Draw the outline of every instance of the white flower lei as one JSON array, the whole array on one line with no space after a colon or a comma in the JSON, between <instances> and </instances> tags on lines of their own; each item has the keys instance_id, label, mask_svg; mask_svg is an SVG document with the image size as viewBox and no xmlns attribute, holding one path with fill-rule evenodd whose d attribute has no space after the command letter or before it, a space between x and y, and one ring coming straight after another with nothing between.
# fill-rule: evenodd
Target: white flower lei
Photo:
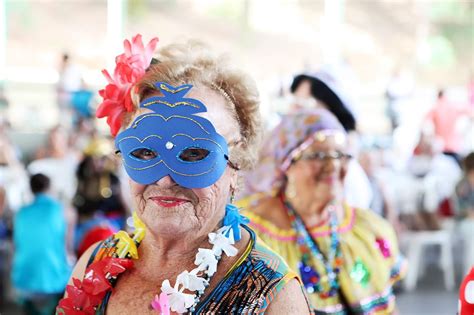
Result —
<instances>
[{"instance_id":1,"label":"white flower lei","mask_svg":"<svg viewBox=\"0 0 474 315\"><path fill-rule=\"evenodd\" d=\"M231 204L226 206L226 213L223 223L225 225L216 231L208 234L209 243L213 245L211 249L198 248L194 263L197 267L190 271L185 270L178 275L173 287L168 279L164 280L161 287L161 295L156 295L152 303L152 307L163 315L168 315L170 310L178 313L193 312L205 290L209 285L210 280L217 270L218 263L223 253L230 257L236 256L238 252L237 248L232 245L241 238L240 225L248 223L248 219L240 214L238 208ZM138 218L134 216L139 226L144 229L143 224L139 222ZM185 290L195 293L184 293ZM142 233L141 238L144 238Z\"/></svg>"},{"instance_id":2,"label":"white flower lei","mask_svg":"<svg viewBox=\"0 0 474 315\"><path fill-rule=\"evenodd\" d=\"M169 279L163 280L161 291L169 296L169 303L171 311L180 313L193 312L195 307L199 301L200 296L204 293L205 288L209 286L210 279L215 273L217 269L217 265L223 252L230 257L237 256L238 250L233 245L235 244L232 226L225 226L214 232L208 234L209 242L213 245L212 249L207 249L199 248L194 263L197 267L190 271L185 270L177 276L174 286L171 286ZM194 294L184 293L185 290L194 291Z\"/></svg>"}]
</instances>

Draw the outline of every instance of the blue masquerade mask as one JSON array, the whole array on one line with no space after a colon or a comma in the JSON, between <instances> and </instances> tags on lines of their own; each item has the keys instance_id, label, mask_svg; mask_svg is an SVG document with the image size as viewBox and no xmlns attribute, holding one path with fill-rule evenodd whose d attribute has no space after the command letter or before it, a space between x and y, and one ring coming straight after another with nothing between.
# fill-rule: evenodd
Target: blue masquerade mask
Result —
<instances>
[{"instance_id":1,"label":"blue masquerade mask","mask_svg":"<svg viewBox=\"0 0 474 315\"><path fill-rule=\"evenodd\" d=\"M122 154L125 169L130 177L135 181L141 184L150 184L157 181L166 176L170 176L176 183L187 188L203 188L214 184L223 174L227 165L228 148L226 140L217 132L211 122L204 118L193 114L207 111L206 107L198 100L184 97L193 85L183 85L175 87L163 82L159 82L154 85L162 92L163 96L153 96L142 101L140 107L154 111L139 116L134 120L130 127L119 134L115 141L116 147Z\"/></svg>"}]
</instances>

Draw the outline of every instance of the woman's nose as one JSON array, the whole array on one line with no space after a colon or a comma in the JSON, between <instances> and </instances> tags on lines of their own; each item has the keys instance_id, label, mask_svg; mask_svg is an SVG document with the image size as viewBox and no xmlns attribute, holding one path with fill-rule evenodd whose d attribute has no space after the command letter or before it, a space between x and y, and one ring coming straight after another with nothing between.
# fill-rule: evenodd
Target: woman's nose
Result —
<instances>
[{"instance_id":1,"label":"woman's nose","mask_svg":"<svg viewBox=\"0 0 474 315\"><path fill-rule=\"evenodd\" d=\"M160 187L165 188L171 187L177 185L177 183L168 175L163 177L157 181L156 180L156 185Z\"/></svg>"},{"instance_id":2,"label":"woman's nose","mask_svg":"<svg viewBox=\"0 0 474 315\"><path fill-rule=\"evenodd\" d=\"M322 161L322 171L328 173L333 172L336 170L336 166L338 162L338 160L333 158L327 157L323 160Z\"/></svg>"}]
</instances>

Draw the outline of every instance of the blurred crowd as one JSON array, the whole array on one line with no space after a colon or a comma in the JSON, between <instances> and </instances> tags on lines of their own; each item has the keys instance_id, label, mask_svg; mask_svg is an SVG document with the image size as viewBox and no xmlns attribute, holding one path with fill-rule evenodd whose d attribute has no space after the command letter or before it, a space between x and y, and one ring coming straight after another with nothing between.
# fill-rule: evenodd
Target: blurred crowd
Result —
<instances>
[{"instance_id":1,"label":"blurred crowd","mask_svg":"<svg viewBox=\"0 0 474 315\"><path fill-rule=\"evenodd\" d=\"M55 275L69 275L72 266L81 253L91 245L126 227L133 208L125 196L129 196L120 159L115 156L113 140L98 132L94 115L94 91L89 89L70 60L66 53L61 60L60 79L57 85L57 105L61 115L61 124L49 130L46 143L37 143L37 151L26 156L11 137L11 129L6 119L0 120L0 257L0 270L2 279L0 290L0 302L19 297L28 301L27 309L39 309L56 303L66 284L67 277ZM459 240L466 244L465 256L474 253L473 244L466 241L474 239L474 157L472 140L468 136L474 123L474 88L472 83L468 92L470 99L460 104L452 101L444 90L439 90L432 107L408 138L404 129L407 109L405 104L416 87L396 71L386 90L386 118L390 123L390 130L384 135L361 134L358 118L365 113L358 111L350 95L351 90L342 84L344 80L325 68L318 72L295 75L291 85L285 86L280 101L285 103L284 110L272 116L275 121L284 113L303 108L324 107L333 113L350 135L350 152L352 159L344 185L345 198L350 205L372 210L387 219L394 227L401 240L407 233L442 230L448 221L459 227ZM52 266L34 283L29 283L22 275L38 272L28 262L34 257L38 271L42 264ZM474 254L465 259L465 270L474 263ZM8 106L7 98L1 96L2 107ZM47 232L38 234L39 228ZM268 124L269 132L274 121Z\"/></svg>"}]
</instances>

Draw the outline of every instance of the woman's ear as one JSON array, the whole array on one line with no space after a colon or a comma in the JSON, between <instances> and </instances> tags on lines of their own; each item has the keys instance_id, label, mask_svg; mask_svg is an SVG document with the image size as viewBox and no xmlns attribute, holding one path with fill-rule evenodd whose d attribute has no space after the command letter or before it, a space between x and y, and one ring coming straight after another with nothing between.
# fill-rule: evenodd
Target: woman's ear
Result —
<instances>
[{"instance_id":1,"label":"woman's ear","mask_svg":"<svg viewBox=\"0 0 474 315\"><path fill-rule=\"evenodd\" d=\"M230 177L230 192L231 196L235 196L236 195L239 182L239 171L236 170L232 168L229 168L231 172Z\"/></svg>"}]
</instances>

